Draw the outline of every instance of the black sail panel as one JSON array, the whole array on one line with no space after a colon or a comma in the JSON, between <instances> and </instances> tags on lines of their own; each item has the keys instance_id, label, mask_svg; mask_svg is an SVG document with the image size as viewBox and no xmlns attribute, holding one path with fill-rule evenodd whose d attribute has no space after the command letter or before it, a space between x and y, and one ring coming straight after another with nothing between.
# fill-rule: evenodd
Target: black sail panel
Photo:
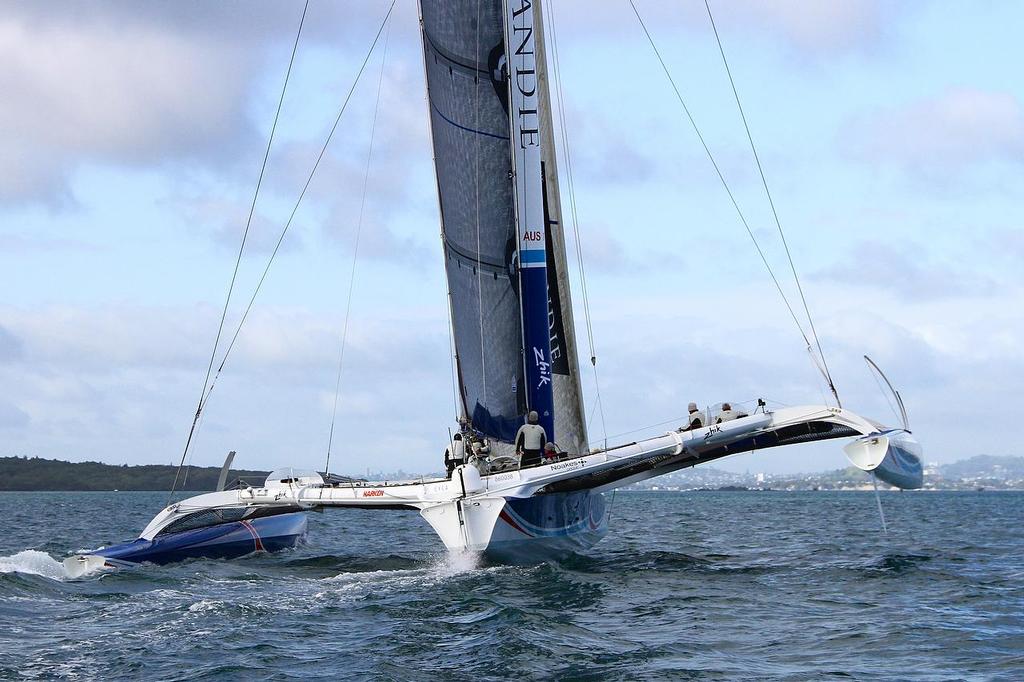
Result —
<instances>
[{"instance_id":1,"label":"black sail panel","mask_svg":"<svg viewBox=\"0 0 1024 682\"><path fill-rule=\"evenodd\" d=\"M513 266L516 244L506 73L501 0L420 0L422 28L432 138L440 202L446 265L461 394L466 415L477 429L499 440L511 441L526 409L523 389L522 326L516 273Z\"/></svg>"}]
</instances>

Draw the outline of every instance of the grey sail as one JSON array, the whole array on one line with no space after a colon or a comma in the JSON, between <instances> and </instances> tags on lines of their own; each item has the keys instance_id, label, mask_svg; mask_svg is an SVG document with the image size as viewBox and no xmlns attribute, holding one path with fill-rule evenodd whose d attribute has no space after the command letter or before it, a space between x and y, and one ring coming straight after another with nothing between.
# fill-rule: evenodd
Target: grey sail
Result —
<instances>
[{"instance_id":1,"label":"grey sail","mask_svg":"<svg viewBox=\"0 0 1024 682\"><path fill-rule=\"evenodd\" d=\"M421 0L420 7L431 130L442 220L442 231L460 389L465 414L476 429L505 442L513 438L525 411L522 314L516 265L517 234L503 14L505 9L502 0ZM561 214L542 36L539 29L536 37L546 226L549 314L555 437L560 446L573 453L586 452L587 438L581 396ZM539 2L532 6L536 28L541 29Z\"/></svg>"},{"instance_id":2,"label":"grey sail","mask_svg":"<svg viewBox=\"0 0 1024 682\"><path fill-rule=\"evenodd\" d=\"M421 0L420 6L431 129L442 221L442 232L461 396L466 415L477 429L499 440L512 441L524 412L521 312L513 261L516 241L504 44L502 0Z\"/></svg>"},{"instance_id":3,"label":"grey sail","mask_svg":"<svg viewBox=\"0 0 1024 682\"><path fill-rule=\"evenodd\" d=\"M538 29L537 42L538 82L541 107L540 126L541 130L548 245L549 307L553 386L555 408L555 430L560 445L570 452L585 454L588 450L588 441L580 378L564 231L564 223L562 219L552 118L541 6L540 2L534 2L535 25Z\"/></svg>"}]
</instances>

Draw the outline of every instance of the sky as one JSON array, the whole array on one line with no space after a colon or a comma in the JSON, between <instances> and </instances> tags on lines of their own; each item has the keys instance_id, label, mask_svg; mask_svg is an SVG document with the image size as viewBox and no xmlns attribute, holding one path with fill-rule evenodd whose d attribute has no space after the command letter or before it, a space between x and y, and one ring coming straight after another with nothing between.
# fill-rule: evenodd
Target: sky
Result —
<instances>
[{"instance_id":1,"label":"sky","mask_svg":"<svg viewBox=\"0 0 1024 682\"><path fill-rule=\"evenodd\" d=\"M11 2L0 4L0 423L0 454L114 463L177 463L192 421L302 9L298 2ZM891 424L896 420L861 356L871 355L900 390L928 461L947 462L976 454L1024 454L1014 418L1024 373L1024 81L1019 72L1024 5L1011 2L737 1L710 4L826 357L845 407ZM204 411L191 462L216 466L232 448L241 467L323 466L332 419L340 342L351 278L352 298L331 465L332 471L436 471L455 415L445 289L416 8L412 0L398 0ZM612 443L673 428L690 400L703 404L765 398L775 405L819 404L830 396L626 1L553 0L553 17L599 374L583 373L591 440ZM226 325L232 334L388 7L380 0L342 3L311 0ZM673 77L791 301L800 303L702 1L635 1ZM845 466L839 442L740 455L714 465L733 470L796 472ZM586 351L578 266L572 264L578 338ZM352 259L365 184L358 257Z\"/></svg>"}]
</instances>

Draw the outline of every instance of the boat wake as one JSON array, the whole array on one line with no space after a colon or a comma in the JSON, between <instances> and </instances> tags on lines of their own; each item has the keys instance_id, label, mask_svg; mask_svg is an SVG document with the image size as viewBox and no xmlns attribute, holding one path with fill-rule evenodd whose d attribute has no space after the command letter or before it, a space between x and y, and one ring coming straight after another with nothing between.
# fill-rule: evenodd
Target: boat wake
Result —
<instances>
[{"instance_id":1,"label":"boat wake","mask_svg":"<svg viewBox=\"0 0 1024 682\"><path fill-rule=\"evenodd\" d=\"M0 557L0 573L17 573L41 576L55 580L67 580L68 575L64 568L63 564L44 552L36 550L24 550L13 555Z\"/></svg>"}]
</instances>

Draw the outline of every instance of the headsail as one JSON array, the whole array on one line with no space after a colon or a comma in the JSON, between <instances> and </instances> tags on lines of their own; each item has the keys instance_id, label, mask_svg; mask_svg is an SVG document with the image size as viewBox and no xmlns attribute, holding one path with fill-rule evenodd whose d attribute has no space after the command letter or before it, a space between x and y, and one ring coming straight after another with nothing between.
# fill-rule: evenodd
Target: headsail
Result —
<instances>
[{"instance_id":1,"label":"headsail","mask_svg":"<svg viewBox=\"0 0 1024 682\"><path fill-rule=\"evenodd\" d=\"M586 444L568 286L540 24L540 8L527 0L421 0L420 5L432 137L442 218L442 230L460 389L464 410L476 429L499 440L510 441L528 409L536 409L548 434L571 452L583 451Z\"/></svg>"}]
</instances>

